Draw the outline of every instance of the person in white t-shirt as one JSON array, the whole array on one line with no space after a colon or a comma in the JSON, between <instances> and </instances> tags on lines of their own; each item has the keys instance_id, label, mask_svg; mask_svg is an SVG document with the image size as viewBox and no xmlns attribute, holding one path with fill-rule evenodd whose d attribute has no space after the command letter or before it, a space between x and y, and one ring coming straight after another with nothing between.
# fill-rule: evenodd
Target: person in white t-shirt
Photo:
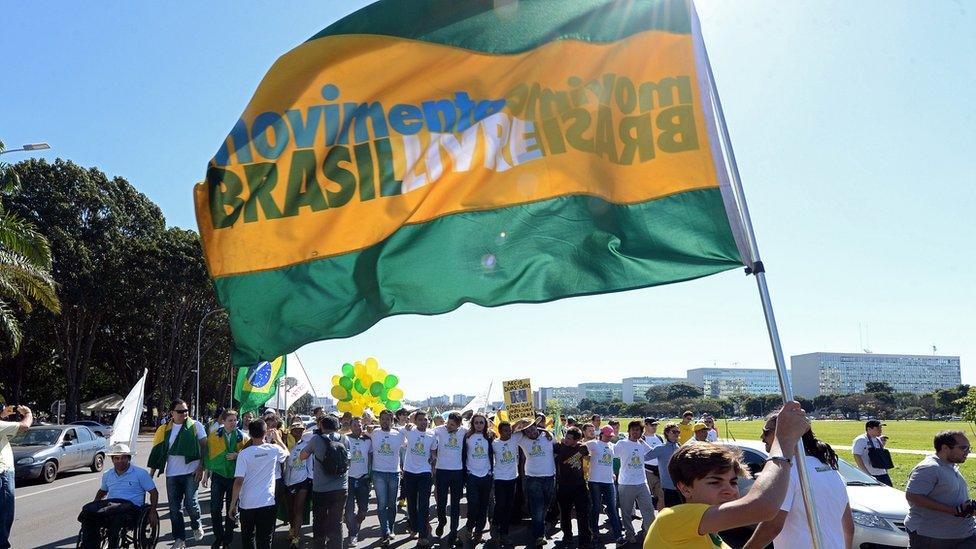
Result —
<instances>
[{"instance_id":1,"label":"person in white t-shirt","mask_svg":"<svg viewBox=\"0 0 976 549\"><path fill-rule=\"evenodd\" d=\"M361 417L352 417L349 423L350 433L347 437L350 446L349 457L348 482L347 500L345 506L345 523L347 527L347 547L355 547L358 543L358 536L362 523L365 519L368 508L370 492L370 468L371 440L369 436L363 432Z\"/></svg>"},{"instance_id":2,"label":"person in white t-shirt","mask_svg":"<svg viewBox=\"0 0 976 549\"><path fill-rule=\"evenodd\" d=\"M9 405L3 407L0 417L0 547L9 547L9 536L14 520L15 498L15 462L12 450L9 444L9 438L29 429L33 421L33 416L31 410L25 406L14 407ZM16 414L20 415L19 420Z\"/></svg>"},{"instance_id":3,"label":"person in white t-shirt","mask_svg":"<svg viewBox=\"0 0 976 549\"><path fill-rule=\"evenodd\" d=\"M806 455L805 464L818 515L820 536L823 549L847 549L853 545L854 525L845 482L838 472L838 456L828 444L817 439L811 429L806 431L801 440ZM813 546L797 471L794 466L790 471L789 488L778 513L770 519L759 524L744 549L762 549L772 542L776 549L805 549ZM773 414L767 421L763 429L762 436L767 452L771 451L776 427L777 415Z\"/></svg>"},{"instance_id":4,"label":"person in white t-shirt","mask_svg":"<svg viewBox=\"0 0 976 549\"><path fill-rule=\"evenodd\" d=\"M393 428L393 413L388 410L383 410L379 416L380 428L370 432L372 459L372 476L377 502L377 512L380 524L381 545L388 546L394 539L393 526L396 520L400 465L400 450L405 447L406 441L405 432Z\"/></svg>"},{"instance_id":5,"label":"person in white t-shirt","mask_svg":"<svg viewBox=\"0 0 976 549\"><path fill-rule=\"evenodd\" d=\"M202 456L207 455L206 434L203 423L189 418L189 408L186 402L180 399L176 399L171 402L170 412L172 420L158 429L154 438L154 445L148 460L150 475L155 478L157 472L165 470L168 506L174 544L174 548L185 547L185 521L183 515L184 509L189 516L194 539L198 541L203 540L204 534L200 518L201 513L197 493L199 485L203 478L204 466Z\"/></svg>"},{"instance_id":6,"label":"person in white t-shirt","mask_svg":"<svg viewBox=\"0 0 976 549\"><path fill-rule=\"evenodd\" d=\"M628 439L618 441L614 447L614 456L620 460L620 470L618 476L618 490L621 515L627 543L636 543L636 537L631 518L633 514L635 502L640 511L642 520L642 529L646 532L654 520L655 512L651 495L647 484L644 466L645 461L652 450L645 441L640 440L643 429L641 422L636 420L628 423Z\"/></svg>"},{"instance_id":7,"label":"person in white t-shirt","mask_svg":"<svg viewBox=\"0 0 976 549\"><path fill-rule=\"evenodd\" d=\"M555 495L555 471L554 444L551 434L539 428L536 422L528 419L521 419L513 427L516 432L512 435L512 439L522 451L525 456L525 492L531 518L531 529L536 547L543 547L546 543L545 534L546 530L545 517Z\"/></svg>"},{"instance_id":8,"label":"person in white t-shirt","mask_svg":"<svg viewBox=\"0 0 976 549\"><path fill-rule=\"evenodd\" d=\"M512 424L507 421L501 421L498 425L499 436L492 440L494 488L494 496L495 500L492 524L499 534L499 544L504 545L512 545L509 535L511 521L514 508L516 485L518 481L518 445L512 438Z\"/></svg>"},{"instance_id":9,"label":"person in white t-shirt","mask_svg":"<svg viewBox=\"0 0 976 549\"><path fill-rule=\"evenodd\" d=\"M436 501L438 522L436 530L436 537L442 537L447 519L447 503L450 496L450 528L447 542L452 545L457 538L460 515L460 501L463 493L464 477L462 458L463 441L467 430L461 426L462 420L461 414L457 412L451 412L448 416L446 424L434 429L434 434L438 441L435 482L436 488Z\"/></svg>"},{"instance_id":10,"label":"person in white t-shirt","mask_svg":"<svg viewBox=\"0 0 976 549\"><path fill-rule=\"evenodd\" d=\"M590 528L594 538L598 538L600 511L605 505L613 537L619 546L626 542L622 534L622 526L618 510L618 501L613 468L615 443L611 442L615 434L611 427L606 426L600 429L599 439L587 441L585 444L589 452L589 473L588 484L590 496Z\"/></svg>"},{"instance_id":11,"label":"person in white t-shirt","mask_svg":"<svg viewBox=\"0 0 976 549\"><path fill-rule=\"evenodd\" d=\"M713 417L709 415L705 415L702 421L708 429L706 436L706 442L718 442L718 430L715 424L715 421Z\"/></svg>"},{"instance_id":12,"label":"person in white t-shirt","mask_svg":"<svg viewBox=\"0 0 976 549\"><path fill-rule=\"evenodd\" d=\"M492 467L493 449L491 443L495 436L488 428L488 420L486 414L474 413L470 421L471 428L467 433L463 442L462 462L466 476L467 512L466 526L459 532L460 539L465 542L473 540L476 545L480 542L486 521L493 483Z\"/></svg>"},{"instance_id":13,"label":"person in white t-shirt","mask_svg":"<svg viewBox=\"0 0 976 549\"><path fill-rule=\"evenodd\" d=\"M881 441L883 424L877 420L868 420L865 424L865 433L855 438L852 444L852 450L856 463L861 470L888 486L892 486L892 482L887 469L875 467L870 460L869 453L871 448L883 448L885 443Z\"/></svg>"},{"instance_id":14,"label":"person in white t-shirt","mask_svg":"<svg viewBox=\"0 0 976 549\"><path fill-rule=\"evenodd\" d=\"M276 516L275 484L276 472L280 465L288 459L289 453L278 429L271 430L272 443L265 442L249 446L240 451L236 460L234 485L231 500L231 516L240 516L241 526L242 546L246 548L271 549ZM268 431L267 426L263 420L254 420L248 426L248 431L251 438L255 442L263 440Z\"/></svg>"},{"instance_id":15,"label":"person in white t-shirt","mask_svg":"<svg viewBox=\"0 0 976 549\"><path fill-rule=\"evenodd\" d=\"M406 448L403 464L403 488L402 492L406 499L408 522L411 531L417 533L419 546L428 547L432 545L430 537L429 512L432 483L432 466L437 457L438 440L428 428L429 422L426 412L418 409L413 415L413 425L409 425L405 431L406 441Z\"/></svg>"}]
</instances>

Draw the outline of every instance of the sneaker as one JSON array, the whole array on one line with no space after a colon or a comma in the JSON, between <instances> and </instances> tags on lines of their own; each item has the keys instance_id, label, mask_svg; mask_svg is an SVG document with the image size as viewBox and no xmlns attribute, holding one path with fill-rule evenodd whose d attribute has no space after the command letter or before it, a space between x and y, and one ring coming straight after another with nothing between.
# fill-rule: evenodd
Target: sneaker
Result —
<instances>
[{"instance_id":1,"label":"sneaker","mask_svg":"<svg viewBox=\"0 0 976 549\"><path fill-rule=\"evenodd\" d=\"M430 547L434 544L433 543L430 538L420 538L418 542L418 546L421 547Z\"/></svg>"},{"instance_id":2,"label":"sneaker","mask_svg":"<svg viewBox=\"0 0 976 549\"><path fill-rule=\"evenodd\" d=\"M197 528L193 528L193 535L195 540L197 541L201 541L204 537L205 536L204 531L201 524L196 527Z\"/></svg>"},{"instance_id":3,"label":"sneaker","mask_svg":"<svg viewBox=\"0 0 976 549\"><path fill-rule=\"evenodd\" d=\"M619 547L627 544L627 540L624 536L620 536L613 542Z\"/></svg>"},{"instance_id":4,"label":"sneaker","mask_svg":"<svg viewBox=\"0 0 976 549\"><path fill-rule=\"evenodd\" d=\"M459 530L457 535L459 539L463 542L469 542L472 538L472 534L469 528L466 525Z\"/></svg>"},{"instance_id":5,"label":"sneaker","mask_svg":"<svg viewBox=\"0 0 976 549\"><path fill-rule=\"evenodd\" d=\"M356 548L358 544L358 540L357 537L353 536L349 536L346 541L346 547L350 548L351 549Z\"/></svg>"},{"instance_id":6,"label":"sneaker","mask_svg":"<svg viewBox=\"0 0 976 549\"><path fill-rule=\"evenodd\" d=\"M435 536L439 538L443 536L444 529L445 527L444 523L440 522L438 522L435 532Z\"/></svg>"},{"instance_id":7,"label":"sneaker","mask_svg":"<svg viewBox=\"0 0 976 549\"><path fill-rule=\"evenodd\" d=\"M181 539L176 539L171 547L171 549L185 549L186 545L185 541Z\"/></svg>"},{"instance_id":8,"label":"sneaker","mask_svg":"<svg viewBox=\"0 0 976 549\"><path fill-rule=\"evenodd\" d=\"M546 540L544 537L540 537L536 539L534 543L535 547L544 547L546 544Z\"/></svg>"},{"instance_id":9,"label":"sneaker","mask_svg":"<svg viewBox=\"0 0 976 549\"><path fill-rule=\"evenodd\" d=\"M389 547L390 543L390 536L380 537L380 545L383 547Z\"/></svg>"}]
</instances>

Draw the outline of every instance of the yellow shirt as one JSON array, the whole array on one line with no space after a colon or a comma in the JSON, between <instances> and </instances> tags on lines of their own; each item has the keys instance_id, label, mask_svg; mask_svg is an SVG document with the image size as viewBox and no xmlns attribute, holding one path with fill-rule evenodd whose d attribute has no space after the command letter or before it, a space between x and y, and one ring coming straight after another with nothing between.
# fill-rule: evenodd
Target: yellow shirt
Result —
<instances>
[{"instance_id":1,"label":"yellow shirt","mask_svg":"<svg viewBox=\"0 0 976 549\"><path fill-rule=\"evenodd\" d=\"M678 441L679 445L682 445L689 440L694 437L694 424L695 423L691 422L686 425L678 422L679 434Z\"/></svg>"},{"instance_id":2,"label":"yellow shirt","mask_svg":"<svg viewBox=\"0 0 976 549\"><path fill-rule=\"evenodd\" d=\"M698 531L703 514L707 511L710 506L706 504L682 504L677 506L663 509L657 516L648 531L642 549L731 549L718 535L712 534L699 535Z\"/></svg>"}]
</instances>

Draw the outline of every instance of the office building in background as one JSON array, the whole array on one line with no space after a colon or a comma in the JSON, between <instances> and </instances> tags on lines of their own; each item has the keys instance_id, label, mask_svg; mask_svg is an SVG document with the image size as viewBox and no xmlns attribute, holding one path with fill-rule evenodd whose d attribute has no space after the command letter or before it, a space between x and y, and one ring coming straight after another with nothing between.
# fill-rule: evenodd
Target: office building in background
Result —
<instances>
[{"instance_id":1,"label":"office building in background","mask_svg":"<svg viewBox=\"0 0 976 549\"><path fill-rule=\"evenodd\" d=\"M622 401L629 404L636 402L641 402L646 401L646 393L651 387L675 383L686 383L688 378L658 377L630 377L622 379L621 397Z\"/></svg>"},{"instance_id":2,"label":"office building in background","mask_svg":"<svg viewBox=\"0 0 976 549\"><path fill-rule=\"evenodd\" d=\"M695 368L687 371L687 382L702 389L704 396L716 398L727 398L744 395L780 394L780 387L775 369L739 368L712 368Z\"/></svg>"},{"instance_id":3,"label":"office building in background","mask_svg":"<svg viewBox=\"0 0 976 549\"><path fill-rule=\"evenodd\" d=\"M897 392L908 392L916 394L924 394L935 390L955 387L961 383L960 357L956 356L818 352L791 356L791 368L794 392L798 395L810 398L827 394L849 394L863 392L867 382L886 382Z\"/></svg>"}]
</instances>

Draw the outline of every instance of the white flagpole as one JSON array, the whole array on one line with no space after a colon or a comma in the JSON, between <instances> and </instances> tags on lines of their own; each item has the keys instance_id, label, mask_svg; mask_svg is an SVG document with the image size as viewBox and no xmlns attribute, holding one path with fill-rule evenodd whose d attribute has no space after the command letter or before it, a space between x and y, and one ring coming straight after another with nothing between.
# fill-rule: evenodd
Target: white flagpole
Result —
<instances>
[{"instance_id":1,"label":"white flagpole","mask_svg":"<svg viewBox=\"0 0 976 549\"><path fill-rule=\"evenodd\" d=\"M755 275L774 358L778 378L784 402L794 400L794 394L786 367L785 359L765 277L765 269L760 257L757 243L743 188L721 102L710 63L700 31L700 24L697 13L692 4L691 9L692 21L702 49L702 61L706 70L710 94L721 136L721 145L727 159L732 189L735 195L735 203L742 222L742 228L747 237L747 243L750 257L746 258L750 265L746 270L747 274ZM819 522L805 461L806 455L802 443L798 443L794 455L808 524L814 549L819 549L823 546L818 526Z\"/></svg>"}]
</instances>

